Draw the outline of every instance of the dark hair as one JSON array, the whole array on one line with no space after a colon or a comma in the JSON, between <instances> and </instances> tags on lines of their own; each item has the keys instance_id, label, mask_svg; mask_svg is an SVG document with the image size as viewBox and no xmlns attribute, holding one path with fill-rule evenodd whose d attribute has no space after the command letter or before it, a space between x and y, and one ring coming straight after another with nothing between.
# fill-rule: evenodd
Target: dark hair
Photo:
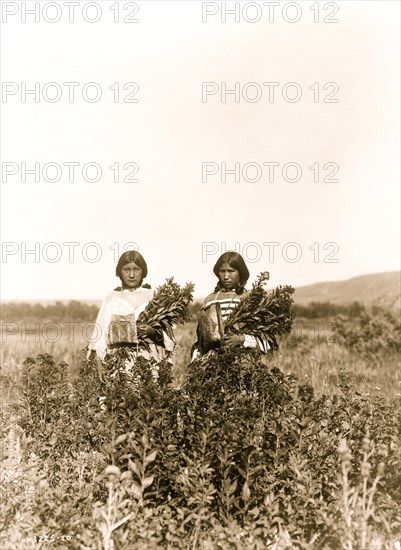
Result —
<instances>
[{"instance_id":1,"label":"dark hair","mask_svg":"<svg viewBox=\"0 0 401 550\"><path fill-rule=\"evenodd\" d=\"M226 263L231 267L239 271L239 275L240 281L236 289L236 294L242 294L249 277L249 271L242 256L238 253L233 251L229 251L222 254L217 261L213 269L214 274L219 278L219 271L222 265ZM216 292L222 288L221 282L219 281L216 286L215 291Z\"/></svg>"},{"instance_id":2,"label":"dark hair","mask_svg":"<svg viewBox=\"0 0 401 550\"><path fill-rule=\"evenodd\" d=\"M133 262L137 264L141 268L143 277L144 278L146 277L148 272L146 263L142 255L137 251L125 251L121 256L118 261L116 268L116 274L121 280L121 275L123 266L129 263Z\"/></svg>"}]
</instances>

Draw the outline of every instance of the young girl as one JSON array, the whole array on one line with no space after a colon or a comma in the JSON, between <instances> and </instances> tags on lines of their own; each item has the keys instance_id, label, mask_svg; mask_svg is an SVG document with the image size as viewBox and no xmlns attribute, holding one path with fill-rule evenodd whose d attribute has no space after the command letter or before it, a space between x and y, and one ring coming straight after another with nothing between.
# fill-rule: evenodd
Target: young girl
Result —
<instances>
[{"instance_id":1,"label":"young girl","mask_svg":"<svg viewBox=\"0 0 401 550\"><path fill-rule=\"evenodd\" d=\"M88 357L96 355L101 361L105 360L109 351L118 347L127 346L132 350L132 358L140 356L158 361L166 358L170 363L175 343L169 336L162 331L157 331L147 324L137 324L138 318L154 295L154 292L149 285L143 284L143 280L147 275L147 265L142 255L136 251L127 251L121 255L116 268L116 276L120 278L122 284L107 295L102 303L88 348ZM147 350L138 348L138 336L141 334L148 336L152 342Z\"/></svg>"},{"instance_id":2,"label":"young girl","mask_svg":"<svg viewBox=\"0 0 401 550\"><path fill-rule=\"evenodd\" d=\"M218 277L218 282L214 292L205 299L199 318L197 332L198 340L192 347L192 360L212 349L222 346L242 346L246 348L258 348L262 353L266 353L270 348L269 344L264 339L245 334L224 334L224 322L247 294L245 286L249 277L249 271L241 255L236 252L225 252L217 261L213 269L214 274Z\"/></svg>"}]
</instances>

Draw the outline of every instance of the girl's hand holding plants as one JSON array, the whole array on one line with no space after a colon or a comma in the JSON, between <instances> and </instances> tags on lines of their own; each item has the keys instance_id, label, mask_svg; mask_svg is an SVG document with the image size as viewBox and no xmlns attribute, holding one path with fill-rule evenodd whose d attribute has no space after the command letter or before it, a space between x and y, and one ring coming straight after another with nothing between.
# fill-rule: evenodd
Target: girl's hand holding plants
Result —
<instances>
[{"instance_id":1,"label":"girl's hand holding plants","mask_svg":"<svg viewBox=\"0 0 401 550\"><path fill-rule=\"evenodd\" d=\"M88 350L87 353L86 357L89 362L91 362L95 360L96 358L96 351L94 350Z\"/></svg>"},{"instance_id":2,"label":"girl's hand holding plants","mask_svg":"<svg viewBox=\"0 0 401 550\"><path fill-rule=\"evenodd\" d=\"M143 324L138 326L138 333L145 336L152 338L155 337L156 333L156 330L152 327L151 326L146 324Z\"/></svg>"},{"instance_id":3,"label":"girl's hand holding plants","mask_svg":"<svg viewBox=\"0 0 401 550\"><path fill-rule=\"evenodd\" d=\"M228 335L225 335L223 339L223 345L228 346L238 346L243 345L245 340L245 336L241 334L238 335L232 334Z\"/></svg>"}]
</instances>

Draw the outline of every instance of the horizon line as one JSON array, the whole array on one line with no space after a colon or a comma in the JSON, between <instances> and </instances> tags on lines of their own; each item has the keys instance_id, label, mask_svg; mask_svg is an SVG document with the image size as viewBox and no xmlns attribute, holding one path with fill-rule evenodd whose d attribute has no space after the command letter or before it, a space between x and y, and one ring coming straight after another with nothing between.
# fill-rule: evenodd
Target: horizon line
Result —
<instances>
[{"instance_id":1,"label":"horizon line","mask_svg":"<svg viewBox=\"0 0 401 550\"><path fill-rule=\"evenodd\" d=\"M102 302L103 298L80 298L72 297L70 298L0 298L0 303L15 302L33 302L37 303L42 302L68 302L72 301L83 302ZM300 288L304 288L320 284L326 284L349 281L361 277L395 273L399 274L401 277L401 269L397 270L384 271L369 273L365 273L342 279L322 281L318 281L311 283L298 286L296 285L292 285L295 289ZM194 295L194 301L204 299L206 295ZM268 287L269 290L276 287ZM284 285L289 283L282 283Z\"/></svg>"}]
</instances>

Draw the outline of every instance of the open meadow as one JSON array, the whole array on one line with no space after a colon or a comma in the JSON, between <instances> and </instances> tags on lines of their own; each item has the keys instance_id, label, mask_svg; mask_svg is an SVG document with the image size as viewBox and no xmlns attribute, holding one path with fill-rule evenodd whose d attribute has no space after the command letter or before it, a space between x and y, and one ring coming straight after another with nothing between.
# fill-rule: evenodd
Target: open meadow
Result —
<instances>
[{"instance_id":1,"label":"open meadow","mask_svg":"<svg viewBox=\"0 0 401 550\"><path fill-rule=\"evenodd\" d=\"M88 321L76 322L73 328L62 322L34 322L3 325L1 361L1 434L2 440L1 549L8 550L39 548L76 549L195 548L210 549L286 548L344 550L400 549L400 399L399 324L392 315L378 311L367 313L364 320L343 317L295 320L292 333L280 342L280 349L271 356L244 360L240 352L190 366L190 348L195 339L195 319L176 329L177 347L172 373L167 365L161 366L157 385L141 362L141 385L137 392L128 391L122 380L108 382L106 412L99 407L100 385L95 363L84 360L89 334Z\"/></svg>"}]
</instances>

